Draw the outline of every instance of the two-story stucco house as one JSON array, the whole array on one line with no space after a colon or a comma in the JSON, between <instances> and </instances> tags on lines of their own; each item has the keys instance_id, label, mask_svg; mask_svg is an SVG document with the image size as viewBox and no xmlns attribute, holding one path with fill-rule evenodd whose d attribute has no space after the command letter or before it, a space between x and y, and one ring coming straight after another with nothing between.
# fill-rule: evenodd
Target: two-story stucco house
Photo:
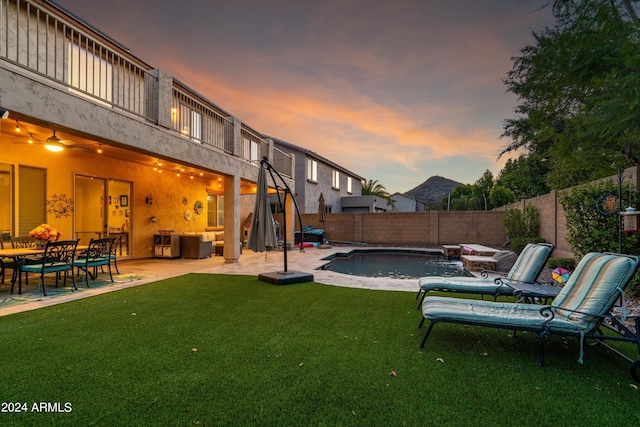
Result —
<instances>
[{"instance_id":1,"label":"two-story stucco house","mask_svg":"<svg viewBox=\"0 0 640 427\"><path fill-rule=\"evenodd\" d=\"M324 199L326 213L337 212L342 212L342 199L361 195L363 178L330 160L310 150L276 138L271 137L276 149L286 154L293 155L294 163L295 189L293 189L301 213L318 213L320 194ZM274 198L272 205L277 203Z\"/></svg>"},{"instance_id":2,"label":"two-story stucco house","mask_svg":"<svg viewBox=\"0 0 640 427\"><path fill-rule=\"evenodd\" d=\"M290 187L294 185L292 158L274 147L273 142L184 83L140 59L129 49L55 2L44 0L0 0L0 198L0 231L3 236L26 236L33 228L45 222L62 232L64 239L80 239L84 245L93 237L119 234L126 243L122 256L137 258L177 253L156 236L162 233L224 232L224 261L236 262L240 256L241 227L252 210L260 159L266 157L275 165ZM288 209L288 231L293 237L293 209ZM347 188L347 183L341 175L339 187ZM357 181L351 191L360 191Z\"/></svg>"}]
</instances>

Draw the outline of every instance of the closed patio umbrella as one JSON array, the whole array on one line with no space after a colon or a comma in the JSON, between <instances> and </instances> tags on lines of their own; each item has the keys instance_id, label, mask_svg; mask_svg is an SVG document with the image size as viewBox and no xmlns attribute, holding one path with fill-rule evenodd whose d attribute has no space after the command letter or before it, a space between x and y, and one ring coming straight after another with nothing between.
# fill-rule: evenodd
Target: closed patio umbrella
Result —
<instances>
[{"instance_id":1,"label":"closed patio umbrella","mask_svg":"<svg viewBox=\"0 0 640 427\"><path fill-rule=\"evenodd\" d=\"M325 205L325 201L322 193L321 193L319 198L318 211L318 220L324 224L324 223L326 219Z\"/></svg>"},{"instance_id":2,"label":"closed patio umbrella","mask_svg":"<svg viewBox=\"0 0 640 427\"><path fill-rule=\"evenodd\" d=\"M270 207L268 196L267 176L265 168L261 165L258 176L256 198L249 238L247 243L247 247L257 252L262 252L277 247L277 239L275 231L274 222Z\"/></svg>"}]
</instances>

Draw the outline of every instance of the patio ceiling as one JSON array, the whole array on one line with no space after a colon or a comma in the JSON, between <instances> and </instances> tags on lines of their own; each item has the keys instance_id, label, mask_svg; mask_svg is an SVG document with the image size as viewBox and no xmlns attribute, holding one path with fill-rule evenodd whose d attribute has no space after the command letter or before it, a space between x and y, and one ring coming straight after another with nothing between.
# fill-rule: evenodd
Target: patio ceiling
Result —
<instances>
[{"instance_id":1,"label":"patio ceiling","mask_svg":"<svg viewBox=\"0 0 640 427\"><path fill-rule=\"evenodd\" d=\"M2 140L14 144L41 144L43 150L45 141L53 134L54 129L57 138L69 149L79 150L110 158L142 165L151 168L157 167L165 171L182 174L189 176L199 177L206 180L219 182L220 188L224 188L225 175L178 163L169 159L165 159L128 149L119 147L106 141L97 141L72 130L61 130L56 126L49 126L45 123L34 123L33 119L18 117L13 113L9 118L2 120L0 124L0 135ZM254 194L256 183L245 180L241 180L240 194Z\"/></svg>"}]
</instances>

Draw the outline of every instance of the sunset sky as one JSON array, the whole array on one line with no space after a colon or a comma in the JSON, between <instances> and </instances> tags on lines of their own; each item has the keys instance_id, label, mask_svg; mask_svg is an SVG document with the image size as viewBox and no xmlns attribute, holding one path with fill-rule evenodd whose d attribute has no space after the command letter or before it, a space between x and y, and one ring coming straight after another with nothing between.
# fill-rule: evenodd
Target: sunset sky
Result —
<instances>
[{"instance_id":1,"label":"sunset sky","mask_svg":"<svg viewBox=\"0 0 640 427\"><path fill-rule=\"evenodd\" d=\"M129 48L136 57L176 78L261 133L310 149L367 179L377 179L390 193L407 191L436 174L464 183L473 183L489 168L496 176L506 159L497 160L497 155L508 141L498 139L505 119L512 117L517 100L502 82L520 48L534 42L531 33L550 23L550 9L538 10L547 0L223 0L112 0L108 1L56 0L62 5Z\"/></svg>"}]
</instances>

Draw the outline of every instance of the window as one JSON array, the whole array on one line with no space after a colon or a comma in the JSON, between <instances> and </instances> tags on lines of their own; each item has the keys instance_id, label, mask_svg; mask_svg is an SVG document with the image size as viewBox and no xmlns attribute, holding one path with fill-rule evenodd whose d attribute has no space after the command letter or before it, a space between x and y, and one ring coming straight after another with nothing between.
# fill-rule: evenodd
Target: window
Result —
<instances>
[{"instance_id":1,"label":"window","mask_svg":"<svg viewBox=\"0 0 640 427\"><path fill-rule=\"evenodd\" d=\"M12 165L0 163L0 233L10 232L13 235L10 231L12 230L12 220L13 178L13 167ZM0 236L1 238L6 236Z\"/></svg>"},{"instance_id":2,"label":"window","mask_svg":"<svg viewBox=\"0 0 640 427\"><path fill-rule=\"evenodd\" d=\"M191 110L191 127L190 136L197 141L201 141L202 137L202 115L198 112Z\"/></svg>"},{"instance_id":3,"label":"window","mask_svg":"<svg viewBox=\"0 0 640 427\"><path fill-rule=\"evenodd\" d=\"M18 169L19 193L17 210L19 217L19 226L18 235L22 236L26 236L32 229L45 222L46 216L46 200L45 196L46 174L45 170L31 167L19 166Z\"/></svg>"},{"instance_id":4,"label":"window","mask_svg":"<svg viewBox=\"0 0 640 427\"><path fill-rule=\"evenodd\" d=\"M172 128L180 132L181 134L199 142L202 140L202 114L192 109L188 106L184 104L180 104L179 109L173 108L172 111Z\"/></svg>"},{"instance_id":5,"label":"window","mask_svg":"<svg viewBox=\"0 0 640 427\"><path fill-rule=\"evenodd\" d=\"M335 189L339 189L340 187L339 181L340 177L339 172L335 170L333 170L332 175L332 187Z\"/></svg>"},{"instance_id":6,"label":"window","mask_svg":"<svg viewBox=\"0 0 640 427\"><path fill-rule=\"evenodd\" d=\"M207 227L224 227L224 195L207 194Z\"/></svg>"},{"instance_id":7,"label":"window","mask_svg":"<svg viewBox=\"0 0 640 427\"><path fill-rule=\"evenodd\" d=\"M110 102L112 101L112 93L113 65L83 47L69 41L68 77L67 78L68 84L76 88Z\"/></svg>"},{"instance_id":8,"label":"window","mask_svg":"<svg viewBox=\"0 0 640 427\"><path fill-rule=\"evenodd\" d=\"M347 192L350 194L352 194L352 177L347 177Z\"/></svg>"},{"instance_id":9,"label":"window","mask_svg":"<svg viewBox=\"0 0 640 427\"><path fill-rule=\"evenodd\" d=\"M317 161L309 158L307 160L307 179L314 182L317 182Z\"/></svg>"},{"instance_id":10,"label":"window","mask_svg":"<svg viewBox=\"0 0 640 427\"><path fill-rule=\"evenodd\" d=\"M245 138L243 140L243 154L246 159L252 162L257 162L261 159L258 158L258 142Z\"/></svg>"}]
</instances>

